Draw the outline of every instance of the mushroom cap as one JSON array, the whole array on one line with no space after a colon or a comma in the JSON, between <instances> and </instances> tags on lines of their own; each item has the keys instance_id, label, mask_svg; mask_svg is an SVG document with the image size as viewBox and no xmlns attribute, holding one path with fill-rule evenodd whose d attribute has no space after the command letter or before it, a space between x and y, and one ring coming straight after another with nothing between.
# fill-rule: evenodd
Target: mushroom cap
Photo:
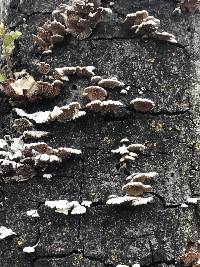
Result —
<instances>
[{"instance_id":1,"label":"mushroom cap","mask_svg":"<svg viewBox=\"0 0 200 267\"><path fill-rule=\"evenodd\" d=\"M146 192L150 191L151 187L150 185L145 185L140 182L130 182L126 184L122 187L122 191L126 192L128 195L133 196L138 196L142 195Z\"/></svg>"},{"instance_id":2,"label":"mushroom cap","mask_svg":"<svg viewBox=\"0 0 200 267\"><path fill-rule=\"evenodd\" d=\"M103 79L99 81L98 84L99 86L112 89L117 88L119 88L124 86L124 83L121 82L116 79Z\"/></svg>"},{"instance_id":3,"label":"mushroom cap","mask_svg":"<svg viewBox=\"0 0 200 267\"><path fill-rule=\"evenodd\" d=\"M72 75L76 73L76 67L63 67L61 68L55 68L55 71L59 76Z\"/></svg>"},{"instance_id":4,"label":"mushroom cap","mask_svg":"<svg viewBox=\"0 0 200 267\"><path fill-rule=\"evenodd\" d=\"M77 66L76 69L76 74L79 76L84 76L90 78L93 76L94 76L94 72L95 68L94 66L89 66L83 67Z\"/></svg>"},{"instance_id":5,"label":"mushroom cap","mask_svg":"<svg viewBox=\"0 0 200 267\"><path fill-rule=\"evenodd\" d=\"M107 91L102 88L103 87L95 86L90 86L86 88L85 89L83 93L84 97L85 96L92 101L95 100L104 100L107 95Z\"/></svg>"},{"instance_id":6,"label":"mushroom cap","mask_svg":"<svg viewBox=\"0 0 200 267\"><path fill-rule=\"evenodd\" d=\"M140 182L143 183L148 179L154 178L154 177L158 175L158 173L156 172L150 172L148 173L134 173L126 178L126 181L136 182Z\"/></svg>"},{"instance_id":7,"label":"mushroom cap","mask_svg":"<svg viewBox=\"0 0 200 267\"><path fill-rule=\"evenodd\" d=\"M144 150L146 147L144 145L140 144L132 144L127 147L127 148L129 152L136 152Z\"/></svg>"},{"instance_id":8,"label":"mushroom cap","mask_svg":"<svg viewBox=\"0 0 200 267\"><path fill-rule=\"evenodd\" d=\"M143 11L138 11L135 13L127 14L126 18L124 22L130 25L139 25L143 20L147 18L149 14L146 10L141 10Z\"/></svg>"},{"instance_id":9,"label":"mushroom cap","mask_svg":"<svg viewBox=\"0 0 200 267\"><path fill-rule=\"evenodd\" d=\"M152 110L154 108L155 104L152 100L147 99L143 98L135 98L137 99L133 99L130 103L134 108L136 111L141 112L148 112Z\"/></svg>"}]
</instances>

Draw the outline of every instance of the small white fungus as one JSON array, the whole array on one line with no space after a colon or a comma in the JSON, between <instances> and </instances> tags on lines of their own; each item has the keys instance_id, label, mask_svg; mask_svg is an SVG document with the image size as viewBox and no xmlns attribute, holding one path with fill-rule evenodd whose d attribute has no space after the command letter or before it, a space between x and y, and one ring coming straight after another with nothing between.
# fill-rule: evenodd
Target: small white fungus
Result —
<instances>
[{"instance_id":1,"label":"small white fungus","mask_svg":"<svg viewBox=\"0 0 200 267\"><path fill-rule=\"evenodd\" d=\"M15 235L17 234L10 229L3 226L1 226L0 229L0 239L3 239L10 236Z\"/></svg>"},{"instance_id":2,"label":"small white fungus","mask_svg":"<svg viewBox=\"0 0 200 267\"><path fill-rule=\"evenodd\" d=\"M27 211L27 216L34 217L32 218L39 217L41 216L39 215L37 210L31 210Z\"/></svg>"}]
</instances>

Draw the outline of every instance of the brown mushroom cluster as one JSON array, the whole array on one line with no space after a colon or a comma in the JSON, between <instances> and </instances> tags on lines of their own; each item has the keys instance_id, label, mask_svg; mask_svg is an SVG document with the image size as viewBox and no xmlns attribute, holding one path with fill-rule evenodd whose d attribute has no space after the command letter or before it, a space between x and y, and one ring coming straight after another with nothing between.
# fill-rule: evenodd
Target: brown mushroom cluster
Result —
<instances>
[{"instance_id":1,"label":"brown mushroom cluster","mask_svg":"<svg viewBox=\"0 0 200 267\"><path fill-rule=\"evenodd\" d=\"M66 28L66 31L71 34L78 39L81 40L88 38L92 33L93 30L96 26L98 24L102 21L103 21L105 17L112 14L112 10L109 8L105 8L101 6L101 0L72 0L66 5L61 5L58 9L53 12L53 15L58 15L58 13L60 13L64 20Z\"/></svg>"},{"instance_id":2,"label":"brown mushroom cluster","mask_svg":"<svg viewBox=\"0 0 200 267\"><path fill-rule=\"evenodd\" d=\"M104 113L111 112L115 112L119 111L120 108L124 106L124 104L120 101L108 100L104 100L108 97L108 93L106 89L121 89L124 85L124 83L119 81L116 77L110 78L111 79L105 78L100 77L102 76L94 76L92 77L91 78L91 85L84 89L83 96L89 99L91 102L86 105L86 108L97 112L106 112Z\"/></svg>"},{"instance_id":3,"label":"brown mushroom cluster","mask_svg":"<svg viewBox=\"0 0 200 267\"><path fill-rule=\"evenodd\" d=\"M126 193L126 195L125 196L121 196L111 195L106 203L109 205L113 205L130 204L133 206L143 205L149 203L153 201L153 197L144 197L142 196L146 193L151 192L152 187L150 185L142 184L146 181L145 180L153 178L159 174L155 172L151 172L147 173L134 173L126 178L126 183L122 186L122 191Z\"/></svg>"},{"instance_id":4,"label":"brown mushroom cluster","mask_svg":"<svg viewBox=\"0 0 200 267\"><path fill-rule=\"evenodd\" d=\"M200 12L200 0L178 0L177 3L177 9L180 10L180 14L181 12L182 11L187 11L191 13L195 13L196 11Z\"/></svg>"},{"instance_id":5,"label":"brown mushroom cluster","mask_svg":"<svg viewBox=\"0 0 200 267\"><path fill-rule=\"evenodd\" d=\"M97 112L115 112L119 110L119 108L123 106L124 105L120 101L106 100L108 93L106 89L116 89L120 92L123 87L124 87L124 83L120 81L115 77L109 78L103 78L100 76L96 76L94 72L95 68L95 67L91 66L83 67L78 66L74 67L70 66L72 67L67 67L55 68L56 77L59 79L66 81L70 81L68 76L72 75L76 75L82 77L90 78L91 85L85 88L82 94L86 98L91 101L91 102L86 105L86 108Z\"/></svg>"},{"instance_id":6,"label":"brown mushroom cluster","mask_svg":"<svg viewBox=\"0 0 200 267\"><path fill-rule=\"evenodd\" d=\"M36 45L37 43L37 45L42 52L42 54L48 54L52 53L52 49L56 43L59 43L63 41L66 34L66 30L64 25L63 25L59 22L55 20L53 21L48 21L46 22L41 26L37 28L37 34L35 35L33 35L33 40Z\"/></svg>"},{"instance_id":7,"label":"brown mushroom cluster","mask_svg":"<svg viewBox=\"0 0 200 267\"><path fill-rule=\"evenodd\" d=\"M126 193L127 195L132 196L142 196L144 193L149 192L151 191L152 187L149 185L142 184L145 182L145 181L150 179L153 178L159 174L155 172L150 172L148 173L134 173L126 178L126 182L124 186L122 187L122 191Z\"/></svg>"},{"instance_id":8,"label":"brown mushroom cluster","mask_svg":"<svg viewBox=\"0 0 200 267\"><path fill-rule=\"evenodd\" d=\"M135 13L128 14L126 17L125 22L135 33L143 38L151 38L172 43L177 43L175 36L166 32L162 32L158 31L158 30L160 26L160 20L159 20L152 16L149 16L149 13L145 10L141 10L143 11L138 11Z\"/></svg>"},{"instance_id":9,"label":"brown mushroom cluster","mask_svg":"<svg viewBox=\"0 0 200 267\"><path fill-rule=\"evenodd\" d=\"M122 191L127 194L125 196L121 196L111 195L106 203L110 205L115 205L124 204L128 203L134 206L146 204L150 202L152 202L153 198L151 197L144 197L142 196L146 193L151 192L152 187L149 185L143 184L147 181L145 180L150 180L158 175L158 173L154 172L143 173L137 172L138 173L133 173L127 177L125 182L123 186L122 187ZM119 148L115 150L111 150L111 152L115 154L119 154L121 157L120 162L123 162L123 166L127 167L126 166L127 162L135 161L135 159L141 151L142 151L146 148L144 145L140 144L130 144L130 141L126 138L124 138L119 142L123 144Z\"/></svg>"},{"instance_id":10,"label":"brown mushroom cluster","mask_svg":"<svg viewBox=\"0 0 200 267\"><path fill-rule=\"evenodd\" d=\"M118 148L114 150L111 150L112 153L120 155L120 163L123 163L125 165L129 162L135 161L136 157L138 157L138 154L142 152L146 147L142 144L130 144L130 141L126 138L125 138L120 141L120 142L122 145Z\"/></svg>"},{"instance_id":11,"label":"brown mushroom cluster","mask_svg":"<svg viewBox=\"0 0 200 267\"><path fill-rule=\"evenodd\" d=\"M27 74L26 75L22 77L15 80L13 79L9 79L5 82L2 84L1 89L5 94L11 98L10 102L13 106L17 106L26 105L31 102L33 102L46 98L53 98L58 95L59 95L61 86L62 86L62 82L59 80L55 80L51 83L42 81L35 81L35 80L31 75Z\"/></svg>"},{"instance_id":12,"label":"brown mushroom cluster","mask_svg":"<svg viewBox=\"0 0 200 267\"><path fill-rule=\"evenodd\" d=\"M15 180L19 182L29 179L36 175L39 169L44 170L51 164L55 164L61 163L64 159L81 154L81 150L70 148L61 148L55 149L49 146L45 142L33 143L28 144L24 142L23 137L25 136L21 136L18 138L12 138L9 136L5 136L5 138L0 140L0 173L5 181Z\"/></svg>"}]
</instances>

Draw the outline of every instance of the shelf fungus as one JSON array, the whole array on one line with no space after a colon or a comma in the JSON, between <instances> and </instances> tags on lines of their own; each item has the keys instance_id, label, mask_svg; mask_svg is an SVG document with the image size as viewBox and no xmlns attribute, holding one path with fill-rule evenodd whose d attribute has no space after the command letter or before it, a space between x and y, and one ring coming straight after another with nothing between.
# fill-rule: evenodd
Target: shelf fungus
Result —
<instances>
[{"instance_id":1,"label":"shelf fungus","mask_svg":"<svg viewBox=\"0 0 200 267\"><path fill-rule=\"evenodd\" d=\"M74 67L67 67L55 68L55 72L59 79L66 81L70 80L69 79L68 76L72 75L76 75L82 77L90 78L94 76L95 75L94 73L95 67L93 66L87 66L83 67L78 66Z\"/></svg>"},{"instance_id":2,"label":"shelf fungus","mask_svg":"<svg viewBox=\"0 0 200 267\"><path fill-rule=\"evenodd\" d=\"M55 211L55 212L60 213L67 215L71 214L75 215L76 214L82 214L86 213L86 207L89 207L88 203L91 203L86 201L81 204L77 201L72 201L70 202L66 200L57 200L55 201L47 201L45 202L45 206L49 207L56 210Z\"/></svg>"},{"instance_id":3,"label":"shelf fungus","mask_svg":"<svg viewBox=\"0 0 200 267\"><path fill-rule=\"evenodd\" d=\"M52 53L53 46L57 43L59 43L63 41L66 34L66 30L64 25L63 25L59 22L55 20L53 22L49 21L45 22L42 26L37 28L37 35L33 35L33 39L34 43L38 45L39 48L42 52L42 54L48 54Z\"/></svg>"},{"instance_id":4,"label":"shelf fungus","mask_svg":"<svg viewBox=\"0 0 200 267\"><path fill-rule=\"evenodd\" d=\"M177 43L175 36L166 32L162 32L158 31L158 30L160 26L160 20L157 19L152 16L149 16L149 13L145 10L141 10L143 11L138 11L135 13L128 14L126 17L125 22L135 33L143 38L151 38L159 40L166 41L172 43Z\"/></svg>"},{"instance_id":5,"label":"shelf fungus","mask_svg":"<svg viewBox=\"0 0 200 267\"><path fill-rule=\"evenodd\" d=\"M28 210L26 214L27 214L27 216L34 218L40 217L40 215L39 215L37 210Z\"/></svg>"},{"instance_id":6,"label":"shelf fungus","mask_svg":"<svg viewBox=\"0 0 200 267\"><path fill-rule=\"evenodd\" d=\"M34 121L39 124L55 121L61 122L65 122L74 120L81 117L85 115L87 113L84 111L80 111L81 106L80 105L78 102L73 102L68 105L67 105L60 107L55 106L53 110L54 111L41 111L34 113L31 114L27 113L21 109L17 108L14 109L14 110L19 116L27 118Z\"/></svg>"},{"instance_id":7,"label":"shelf fungus","mask_svg":"<svg viewBox=\"0 0 200 267\"><path fill-rule=\"evenodd\" d=\"M180 14L182 10L183 11L187 11L191 13L195 13L196 11L200 12L200 0L177 0L177 8L174 10Z\"/></svg>"},{"instance_id":8,"label":"shelf fungus","mask_svg":"<svg viewBox=\"0 0 200 267\"><path fill-rule=\"evenodd\" d=\"M60 147L62 148L55 149L49 146L45 142L32 143L28 144L23 141L23 136L13 139L9 136L5 136L5 138L0 140L0 173L6 182L13 180L18 181L18 182L27 180L35 176L39 170L42 171L46 169L49 165L54 164L60 164L64 160L71 157L76 156L81 154L81 150L70 148Z\"/></svg>"},{"instance_id":9,"label":"shelf fungus","mask_svg":"<svg viewBox=\"0 0 200 267\"><path fill-rule=\"evenodd\" d=\"M111 152L115 154L119 154L121 157L120 161L121 163L126 162L124 163L131 161L135 161L135 158L139 156L137 155L147 148L144 145L140 144L132 144L128 145L128 144L130 141L126 138L123 139L119 142L124 144L118 148L114 150L111 150Z\"/></svg>"},{"instance_id":10,"label":"shelf fungus","mask_svg":"<svg viewBox=\"0 0 200 267\"><path fill-rule=\"evenodd\" d=\"M6 238L7 237L12 236L17 234L10 229L3 226L1 226L0 229L0 238L1 240Z\"/></svg>"},{"instance_id":11,"label":"shelf fungus","mask_svg":"<svg viewBox=\"0 0 200 267\"><path fill-rule=\"evenodd\" d=\"M127 193L128 195L133 196L140 196L147 192L150 192L152 188L150 185L144 185L143 183L139 182L131 182L133 181L129 182L122 187L122 191Z\"/></svg>"},{"instance_id":12,"label":"shelf fungus","mask_svg":"<svg viewBox=\"0 0 200 267\"><path fill-rule=\"evenodd\" d=\"M102 21L103 21L105 17L112 14L112 10L109 8L105 8L101 6L101 1L99 0L71 0L68 5L63 5L57 13L61 12L60 13L64 20L66 27L66 31L71 34L78 39L81 40L88 38L92 33L92 31L96 26L98 24ZM55 10L54 13L55 15Z\"/></svg>"},{"instance_id":13,"label":"shelf fungus","mask_svg":"<svg viewBox=\"0 0 200 267\"><path fill-rule=\"evenodd\" d=\"M177 263L182 265L185 266L199 267L200 265L200 252L198 250L198 243L196 242L189 241L187 245L186 251L185 251L183 255L182 255L177 259Z\"/></svg>"},{"instance_id":14,"label":"shelf fungus","mask_svg":"<svg viewBox=\"0 0 200 267\"><path fill-rule=\"evenodd\" d=\"M24 253L29 253L27 254L31 253L34 253L35 251L35 249L38 245L40 241L40 240L33 246L24 247L23 250Z\"/></svg>"},{"instance_id":15,"label":"shelf fungus","mask_svg":"<svg viewBox=\"0 0 200 267\"><path fill-rule=\"evenodd\" d=\"M144 197L127 196L119 196L113 195L109 197L106 203L106 204L111 205L116 205L131 204L132 206L136 206L143 205L147 204L153 201L153 199L152 197L142 198Z\"/></svg>"},{"instance_id":16,"label":"shelf fungus","mask_svg":"<svg viewBox=\"0 0 200 267\"><path fill-rule=\"evenodd\" d=\"M49 132L43 131L39 131L35 130L34 126L28 119L24 118L19 118L21 119L15 119L13 125L13 126L19 134L22 134L23 140L30 139L39 139L45 137L49 135Z\"/></svg>"},{"instance_id":17,"label":"shelf fungus","mask_svg":"<svg viewBox=\"0 0 200 267\"><path fill-rule=\"evenodd\" d=\"M118 81L116 77L112 77L114 78L107 79L103 79L98 82L98 85L105 88L115 89L116 88L121 88L125 85L123 84L125 83Z\"/></svg>"},{"instance_id":18,"label":"shelf fungus","mask_svg":"<svg viewBox=\"0 0 200 267\"><path fill-rule=\"evenodd\" d=\"M148 112L152 110L155 106L155 103L151 100L143 98L135 98L137 99L133 99L130 103L137 112Z\"/></svg>"},{"instance_id":19,"label":"shelf fungus","mask_svg":"<svg viewBox=\"0 0 200 267\"><path fill-rule=\"evenodd\" d=\"M44 98L52 98L60 94L60 87L62 86L62 82L60 80L56 80L51 83L40 81L35 81L35 80L32 76L27 74L27 75L17 80L9 79L2 85L1 89L5 94L11 98L10 103L14 106L26 105L30 102L34 102L40 100Z\"/></svg>"},{"instance_id":20,"label":"shelf fungus","mask_svg":"<svg viewBox=\"0 0 200 267\"><path fill-rule=\"evenodd\" d=\"M109 100L105 101L95 100L93 101L92 101L86 105L86 109L87 108L94 111L99 112L115 112L119 111L120 108L124 106L122 102L118 101Z\"/></svg>"},{"instance_id":21,"label":"shelf fungus","mask_svg":"<svg viewBox=\"0 0 200 267\"><path fill-rule=\"evenodd\" d=\"M95 86L90 86L86 88L85 89L83 93L83 96L87 97L88 99L92 101L96 100L100 100L102 101L106 98L107 94L107 91L102 88L103 87Z\"/></svg>"},{"instance_id":22,"label":"shelf fungus","mask_svg":"<svg viewBox=\"0 0 200 267\"><path fill-rule=\"evenodd\" d=\"M143 183L147 180L151 179L159 175L158 174L157 172L149 172L147 173L134 173L129 176L126 178L126 182L139 182Z\"/></svg>"}]
</instances>

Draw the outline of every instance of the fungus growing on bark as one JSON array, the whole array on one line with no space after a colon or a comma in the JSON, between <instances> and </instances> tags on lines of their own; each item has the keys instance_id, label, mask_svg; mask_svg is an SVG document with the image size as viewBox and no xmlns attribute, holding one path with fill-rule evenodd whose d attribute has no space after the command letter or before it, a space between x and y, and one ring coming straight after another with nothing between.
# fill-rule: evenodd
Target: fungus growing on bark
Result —
<instances>
[{"instance_id":1,"label":"fungus growing on bark","mask_svg":"<svg viewBox=\"0 0 200 267\"><path fill-rule=\"evenodd\" d=\"M69 67L55 68L55 71L59 78L63 80L67 81L69 80L68 76L70 75L74 75L76 74L77 76L90 78L94 76L94 73L95 67L91 66L79 67L81 66L78 66L74 67Z\"/></svg>"},{"instance_id":2,"label":"fungus growing on bark","mask_svg":"<svg viewBox=\"0 0 200 267\"><path fill-rule=\"evenodd\" d=\"M200 0L177 0L177 12L179 9L181 14L181 10L183 11L187 11L191 13L195 13L196 11L200 11Z\"/></svg>"},{"instance_id":3,"label":"fungus growing on bark","mask_svg":"<svg viewBox=\"0 0 200 267\"><path fill-rule=\"evenodd\" d=\"M19 116L28 118L29 119L34 121L39 124L53 121L57 121L62 122L71 121L76 119L86 114L86 112L82 111L80 111L81 106L80 105L78 102L73 102L68 105L67 105L60 107L55 106L53 110L54 111L43 111L45 112L40 111L35 113L29 114L22 110L23 109L15 108L14 110Z\"/></svg>"},{"instance_id":4,"label":"fungus growing on bark","mask_svg":"<svg viewBox=\"0 0 200 267\"><path fill-rule=\"evenodd\" d=\"M8 79L3 85L1 89L5 94L11 98L10 103L14 106L27 105L29 101L30 102L34 102L40 100L44 98L52 98L56 96L60 93L60 88L62 84L61 80L56 80L51 83L40 81L36 81L33 77L28 74L27 75L21 78L16 80L12 79Z\"/></svg>"},{"instance_id":5,"label":"fungus growing on bark","mask_svg":"<svg viewBox=\"0 0 200 267\"><path fill-rule=\"evenodd\" d=\"M129 161L134 161L138 154L139 153L145 149L145 146L141 144L132 144L128 145L129 141L126 137L119 142L124 144L118 148L114 150L111 150L112 153L121 155L120 161L121 163L125 162L125 163Z\"/></svg>"},{"instance_id":6,"label":"fungus growing on bark","mask_svg":"<svg viewBox=\"0 0 200 267\"><path fill-rule=\"evenodd\" d=\"M103 79L98 82L98 85L102 87L107 88L113 89L118 88L118 89L124 86L124 83L117 80L117 78L113 77L115 78L107 79Z\"/></svg>"},{"instance_id":7,"label":"fungus growing on bark","mask_svg":"<svg viewBox=\"0 0 200 267\"><path fill-rule=\"evenodd\" d=\"M185 266L190 266L194 267L195 266L199 266L200 256L200 254L198 250L198 243L196 242L189 241L187 245L186 251L185 251L183 255L178 258L177 261L179 264L183 264Z\"/></svg>"},{"instance_id":8,"label":"fungus growing on bark","mask_svg":"<svg viewBox=\"0 0 200 267\"><path fill-rule=\"evenodd\" d=\"M149 16L149 13L145 10L141 10L143 11L138 11L135 13L128 14L126 17L125 22L135 33L143 38L152 38L173 43L177 43L175 36L166 32L161 32L157 30L160 26L160 20L157 19L152 16Z\"/></svg>"},{"instance_id":9,"label":"fungus growing on bark","mask_svg":"<svg viewBox=\"0 0 200 267\"><path fill-rule=\"evenodd\" d=\"M53 209L55 209L55 212L60 213L67 215L70 213L73 214L81 214L86 213L86 204L84 207L84 204L78 204L80 203L76 201L72 201L70 202L66 200L57 200L55 201L45 201L45 205Z\"/></svg>"},{"instance_id":10,"label":"fungus growing on bark","mask_svg":"<svg viewBox=\"0 0 200 267\"><path fill-rule=\"evenodd\" d=\"M36 63L37 70L41 73L41 74L46 75L49 73L50 69L50 65L44 62L40 62Z\"/></svg>"},{"instance_id":11,"label":"fungus growing on bark","mask_svg":"<svg viewBox=\"0 0 200 267\"><path fill-rule=\"evenodd\" d=\"M0 229L0 238L1 240L6 238L7 237L14 235L15 235L17 234L10 229L3 226L1 226Z\"/></svg>"},{"instance_id":12,"label":"fungus growing on bark","mask_svg":"<svg viewBox=\"0 0 200 267\"><path fill-rule=\"evenodd\" d=\"M120 91L120 94L127 94L128 93L127 90L123 89Z\"/></svg>"},{"instance_id":13,"label":"fungus growing on bark","mask_svg":"<svg viewBox=\"0 0 200 267\"><path fill-rule=\"evenodd\" d=\"M139 182L131 182L133 181L129 182L122 187L122 191L127 193L128 195L133 196L140 196L144 194L146 192L150 192L152 188L150 185L144 185L143 183Z\"/></svg>"},{"instance_id":14,"label":"fungus growing on bark","mask_svg":"<svg viewBox=\"0 0 200 267\"><path fill-rule=\"evenodd\" d=\"M102 100L100 101L104 100L107 95L107 91L102 88L103 87L95 86L90 86L86 88L85 89L83 93L83 96L87 97L88 99L92 101L97 100Z\"/></svg>"},{"instance_id":15,"label":"fungus growing on bark","mask_svg":"<svg viewBox=\"0 0 200 267\"><path fill-rule=\"evenodd\" d=\"M23 181L31 178L35 176L39 170L45 170L50 164L55 163L61 163L65 159L70 157L79 155L81 154L81 150L70 148L62 148L55 149L49 146L45 142L37 143L33 143L27 144L23 142L23 136L16 138L12 138L8 136L5 136L5 139L0 139L0 173L5 181L14 180L19 181Z\"/></svg>"},{"instance_id":16,"label":"fungus growing on bark","mask_svg":"<svg viewBox=\"0 0 200 267\"><path fill-rule=\"evenodd\" d=\"M106 101L95 100L91 102L86 105L86 109L87 108L94 111L99 112L97 111L106 112L117 112L123 105L124 104L119 101L108 100Z\"/></svg>"},{"instance_id":17,"label":"fungus growing on bark","mask_svg":"<svg viewBox=\"0 0 200 267\"><path fill-rule=\"evenodd\" d=\"M90 207L92 203L91 201L85 201L87 200L83 201L82 201L81 205L86 207Z\"/></svg>"},{"instance_id":18,"label":"fungus growing on bark","mask_svg":"<svg viewBox=\"0 0 200 267\"><path fill-rule=\"evenodd\" d=\"M124 138L120 140L120 143L129 143L130 142L128 138Z\"/></svg>"},{"instance_id":19,"label":"fungus growing on bark","mask_svg":"<svg viewBox=\"0 0 200 267\"><path fill-rule=\"evenodd\" d=\"M152 110L154 108L155 104L154 102L148 99L142 98L135 98L137 99L133 99L130 103L137 112L148 112Z\"/></svg>"},{"instance_id":20,"label":"fungus growing on bark","mask_svg":"<svg viewBox=\"0 0 200 267\"><path fill-rule=\"evenodd\" d=\"M151 172L147 173L134 173L127 177L126 180L128 182L139 182L143 183L147 180L151 179L157 176L159 174L156 172Z\"/></svg>"},{"instance_id":21,"label":"fungus growing on bark","mask_svg":"<svg viewBox=\"0 0 200 267\"><path fill-rule=\"evenodd\" d=\"M37 246L33 246L31 247L30 245L29 247L25 247L23 248L23 252L28 253L34 253L35 251L35 247Z\"/></svg>"},{"instance_id":22,"label":"fungus growing on bark","mask_svg":"<svg viewBox=\"0 0 200 267\"><path fill-rule=\"evenodd\" d=\"M52 178L52 174L43 174L43 178L46 178L48 180Z\"/></svg>"},{"instance_id":23,"label":"fungus growing on bark","mask_svg":"<svg viewBox=\"0 0 200 267\"><path fill-rule=\"evenodd\" d=\"M37 35L33 35L33 39L34 43L38 45L43 54L48 54L52 53L53 46L57 43L62 42L64 39L64 37L66 34L65 26L63 25L59 22L55 20L53 22L49 21L45 22L42 26L37 28Z\"/></svg>"},{"instance_id":24,"label":"fungus growing on bark","mask_svg":"<svg viewBox=\"0 0 200 267\"><path fill-rule=\"evenodd\" d=\"M35 251L35 249L38 245L40 241L39 241L33 246L25 247L23 248L23 252L28 253L34 253Z\"/></svg>"},{"instance_id":25,"label":"fungus growing on bark","mask_svg":"<svg viewBox=\"0 0 200 267\"><path fill-rule=\"evenodd\" d=\"M123 197L115 196L110 196L106 203L106 204L110 205L114 205L131 204L133 206L144 205L149 203L153 201L153 199L152 197L142 198L144 197L127 196L121 196Z\"/></svg>"},{"instance_id":26,"label":"fungus growing on bark","mask_svg":"<svg viewBox=\"0 0 200 267\"><path fill-rule=\"evenodd\" d=\"M27 212L27 216L29 216L35 218L40 217L40 215L39 215L37 210L30 210L28 211Z\"/></svg>"},{"instance_id":27,"label":"fungus growing on bark","mask_svg":"<svg viewBox=\"0 0 200 267\"><path fill-rule=\"evenodd\" d=\"M66 31L71 34L78 39L81 40L88 38L92 33L92 31L96 26L99 23L104 20L105 16L112 14L112 12L110 8L105 8L101 6L101 1L99 0L71 0L68 5L62 5L61 11L62 10L61 14L64 19L66 27Z\"/></svg>"}]
</instances>

